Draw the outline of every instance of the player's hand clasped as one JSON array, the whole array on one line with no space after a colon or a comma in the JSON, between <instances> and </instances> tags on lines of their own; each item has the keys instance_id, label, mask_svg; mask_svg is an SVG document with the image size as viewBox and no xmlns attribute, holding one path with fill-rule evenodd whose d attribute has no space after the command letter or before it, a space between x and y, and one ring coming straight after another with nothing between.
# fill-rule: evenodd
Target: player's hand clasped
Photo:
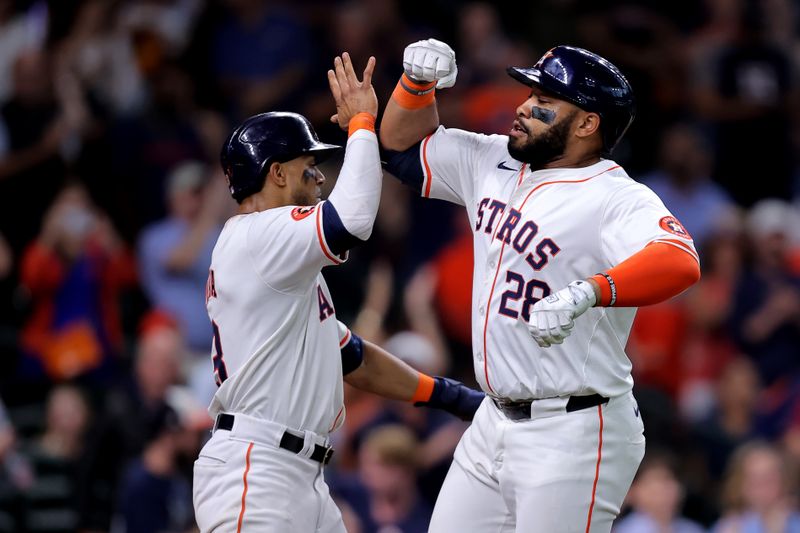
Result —
<instances>
[{"instance_id":1,"label":"player's hand clasped","mask_svg":"<svg viewBox=\"0 0 800 533\"><path fill-rule=\"evenodd\" d=\"M371 81L376 62L375 58L371 56L363 73L363 81L359 81L355 74L351 59L348 53L344 52L341 57L337 56L334 60L334 69L328 71L328 78L330 89L336 105L337 113L331 116L331 122L338 123L342 129L347 130L350 120L359 113L365 112L375 117L378 110L378 101Z\"/></svg>"},{"instance_id":2,"label":"player's hand clasped","mask_svg":"<svg viewBox=\"0 0 800 533\"><path fill-rule=\"evenodd\" d=\"M451 88L455 83L458 71L454 52L452 48L444 42L430 38L430 39L418 41L409 45L405 48L403 62L404 70L407 76L418 82L429 82L436 81L436 89Z\"/></svg>"},{"instance_id":3,"label":"player's hand clasped","mask_svg":"<svg viewBox=\"0 0 800 533\"><path fill-rule=\"evenodd\" d=\"M554 344L562 344L565 338L569 336L574 325L574 319L581 315L596 303L596 295L593 287L588 281L576 280L557 292L550 295L533 305L527 325L530 334L540 347L548 347Z\"/></svg>"}]
</instances>

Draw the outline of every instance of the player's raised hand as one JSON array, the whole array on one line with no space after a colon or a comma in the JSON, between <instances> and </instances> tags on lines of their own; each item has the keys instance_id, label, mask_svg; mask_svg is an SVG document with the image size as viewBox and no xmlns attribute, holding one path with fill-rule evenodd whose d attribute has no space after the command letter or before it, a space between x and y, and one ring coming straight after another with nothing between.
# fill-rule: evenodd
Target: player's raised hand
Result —
<instances>
[{"instance_id":1,"label":"player's raised hand","mask_svg":"<svg viewBox=\"0 0 800 533\"><path fill-rule=\"evenodd\" d=\"M331 117L331 122L338 123L342 129L347 130L350 118L363 111L376 117L378 109L378 102L371 81L376 62L375 58L371 56L363 73L362 81L359 81L355 73L349 53L345 52L334 59L334 69L328 71L328 78L330 89L336 105L337 113Z\"/></svg>"},{"instance_id":2,"label":"player's raised hand","mask_svg":"<svg viewBox=\"0 0 800 533\"><path fill-rule=\"evenodd\" d=\"M540 347L548 347L554 344L561 344L569 336L574 325L574 320L595 304L596 296L593 286L587 281L579 280L571 282L567 287L540 300L532 307L529 320L526 324L532 337Z\"/></svg>"},{"instance_id":3,"label":"player's raised hand","mask_svg":"<svg viewBox=\"0 0 800 533\"><path fill-rule=\"evenodd\" d=\"M436 81L436 89L451 88L455 83L458 71L454 52L452 48L444 42L430 38L430 39L418 41L407 46L404 52L403 64L406 75L416 81L423 82Z\"/></svg>"}]
</instances>

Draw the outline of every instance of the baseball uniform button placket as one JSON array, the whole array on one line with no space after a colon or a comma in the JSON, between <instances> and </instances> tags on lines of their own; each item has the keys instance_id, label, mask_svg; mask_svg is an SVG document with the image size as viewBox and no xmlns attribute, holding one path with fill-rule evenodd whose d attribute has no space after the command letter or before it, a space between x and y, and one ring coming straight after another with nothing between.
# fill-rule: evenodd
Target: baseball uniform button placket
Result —
<instances>
[{"instance_id":1,"label":"baseball uniform button placket","mask_svg":"<svg viewBox=\"0 0 800 533\"><path fill-rule=\"evenodd\" d=\"M233 431L235 427L237 436L247 436L257 442L275 445L296 454L304 456L324 465L329 463L334 452L332 447L311 442L313 449L306 445L306 441L310 439L320 439L311 432L304 432L300 435L284 428L277 443L276 431L280 429L278 424L267 421L258 421L254 424L262 427L253 431L253 420L243 415L234 415L227 413L222 413L217 416L213 431L222 430Z\"/></svg>"}]
</instances>

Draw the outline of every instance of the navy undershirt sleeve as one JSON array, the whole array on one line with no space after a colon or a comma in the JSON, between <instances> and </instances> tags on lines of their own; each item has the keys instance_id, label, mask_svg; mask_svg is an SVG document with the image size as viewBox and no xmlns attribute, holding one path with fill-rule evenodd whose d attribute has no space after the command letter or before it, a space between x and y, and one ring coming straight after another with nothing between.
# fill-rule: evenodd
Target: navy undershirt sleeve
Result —
<instances>
[{"instance_id":1,"label":"navy undershirt sleeve","mask_svg":"<svg viewBox=\"0 0 800 533\"><path fill-rule=\"evenodd\" d=\"M360 367L363 360L363 340L357 335L351 332L351 337L349 341L341 350L342 367L343 375L346 375Z\"/></svg>"},{"instance_id":2,"label":"navy undershirt sleeve","mask_svg":"<svg viewBox=\"0 0 800 533\"><path fill-rule=\"evenodd\" d=\"M424 175L420 159L420 141L409 148L403 151L394 151L385 149L381 149L381 158L384 168L390 173L418 193L421 192L424 179Z\"/></svg>"},{"instance_id":3,"label":"navy undershirt sleeve","mask_svg":"<svg viewBox=\"0 0 800 533\"><path fill-rule=\"evenodd\" d=\"M336 255L340 255L358 245L365 242L349 233L342 222L340 217L335 207L330 201L325 201L322 207L322 226L326 241L331 251Z\"/></svg>"}]
</instances>

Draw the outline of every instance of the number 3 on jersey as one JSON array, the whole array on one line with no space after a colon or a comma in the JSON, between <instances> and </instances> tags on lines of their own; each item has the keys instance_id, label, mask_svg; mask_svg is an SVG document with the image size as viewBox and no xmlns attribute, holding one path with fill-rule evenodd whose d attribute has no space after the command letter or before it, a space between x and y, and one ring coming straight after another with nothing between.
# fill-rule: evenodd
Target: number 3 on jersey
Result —
<instances>
[{"instance_id":1,"label":"number 3 on jersey","mask_svg":"<svg viewBox=\"0 0 800 533\"><path fill-rule=\"evenodd\" d=\"M219 329L218 325L212 320L213 336L213 347L212 360L214 371L214 377L216 385L219 387L228 377L225 363L223 359L223 354Z\"/></svg>"}]
</instances>

